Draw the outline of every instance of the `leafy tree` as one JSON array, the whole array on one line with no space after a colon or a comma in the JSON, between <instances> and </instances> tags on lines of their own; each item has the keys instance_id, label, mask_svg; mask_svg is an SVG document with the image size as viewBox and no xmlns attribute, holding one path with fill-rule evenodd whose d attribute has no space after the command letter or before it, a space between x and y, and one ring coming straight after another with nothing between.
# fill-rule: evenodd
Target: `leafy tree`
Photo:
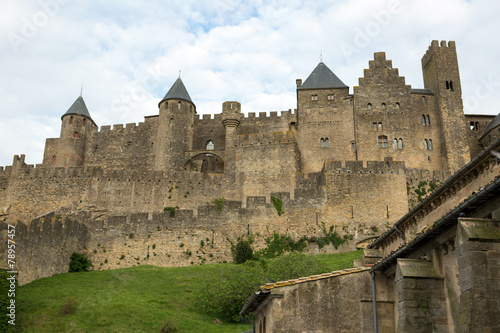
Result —
<instances>
[{"instance_id":1,"label":"leafy tree","mask_svg":"<svg viewBox=\"0 0 500 333\"><path fill-rule=\"evenodd\" d=\"M253 254L253 249L252 249L249 241L244 240L240 240L236 245L237 246L232 247L233 262L239 264L243 263L252 258Z\"/></svg>"},{"instance_id":2,"label":"leafy tree","mask_svg":"<svg viewBox=\"0 0 500 333\"><path fill-rule=\"evenodd\" d=\"M268 277L276 281L282 281L307 276L324 273L329 271L326 265L313 256L307 256L302 253L293 252L275 259L269 262L267 272Z\"/></svg>"},{"instance_id":3,"label":"leafy tree","mask_svg":"<svg viewBox=\"0 0 500 333\"><path fill-rule=\"evenodd\" d=\"M240 265L227 264L221 265L217 272L206 280L197 297L203 311L234 322L239 322L239 312L249 297L262 285L266 282L265 273L262 267L258 262L253 261L249 261Z\"/></svg>"},{"instance_id":4,"label":"leafy tree","mask_svg":"<svg viewBox=\"0 0 500 333\"><path fill-rule=\"evenodd\" d=\"M69 271L70 272L78 272L87 271L94 266L93 265L92 263L85 255L85 254L74 252L73 253L70 258Z\"/></svg>"}]
</instances>

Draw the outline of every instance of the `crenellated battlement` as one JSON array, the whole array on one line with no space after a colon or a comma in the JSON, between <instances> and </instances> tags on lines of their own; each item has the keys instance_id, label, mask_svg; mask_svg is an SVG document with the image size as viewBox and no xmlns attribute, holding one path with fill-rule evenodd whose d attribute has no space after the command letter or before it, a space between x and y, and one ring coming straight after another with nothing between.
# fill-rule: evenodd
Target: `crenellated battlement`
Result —
<instances>
[{"instance_id":1,"label":"crenellated battlement","mask_svg":"<svg viewBox=\"0 0 500 333\"><path fill-rule=\"evenodd\" d=\"M324 173L343 174L405 174L405 166L404 162L400 161L325 161L323 169Z\"/></svg>"},{"instance_id":2,"label":"crenellated battlement","mask_svg":"<svg viewBox=\"0 0 500 333\"><path fill-rule=\"evenodd\" d=\"M150 118L146 118L146 122L133 123L121 124L105 125L101 126L99 131L96 133L103 134L123 134L135 132L135 131L149 128L151 126L150 123L151 122Z\"/></svg>"},{"instance_id":3,"label":"crenellated battlement","mask_svg":"<svg viewBox=\"0 0 500 333\"><path fill-rule=\"evenodd\" d=\"M456 45L455 41L450 41L447 43L443 40L439 42L438 40L433 40L427 50L425 54L422 58L422 65L423 65L427 64L435 52L438 52L439 50L446 49L450 49L454 52L456 52Z\"/></svg>"}]
</instances>

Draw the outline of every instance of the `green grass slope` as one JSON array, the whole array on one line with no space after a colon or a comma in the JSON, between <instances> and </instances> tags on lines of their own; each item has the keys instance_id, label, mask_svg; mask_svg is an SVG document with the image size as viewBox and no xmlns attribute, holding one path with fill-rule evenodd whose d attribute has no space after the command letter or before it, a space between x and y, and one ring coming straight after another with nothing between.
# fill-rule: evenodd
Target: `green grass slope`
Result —
<instances>
[{"instance_id":1,"label":"green grass slope","mask_svg":"<svg viewBox=\"0 0 500 333\"><path fill-rule=\"evenodd\" d=\"M64 274L38 280L18 288L16 325L14 332L161 332L162 328L177 327L176 332L200 333L207 332L225 332L238 333L251 330L251 324L233 324L222 322L214 317L201 312L196 305L196 295L200 290L204 280L216 272L218 266L231 264L214 264L197 266L170 268L153 267L147 265L123 269ZM355 251L346 254L317 256L333 270L352 267L352 260L361 258L361 251ZM164 329L164 333L175 332Z\"/></svg>"}]
</instances>

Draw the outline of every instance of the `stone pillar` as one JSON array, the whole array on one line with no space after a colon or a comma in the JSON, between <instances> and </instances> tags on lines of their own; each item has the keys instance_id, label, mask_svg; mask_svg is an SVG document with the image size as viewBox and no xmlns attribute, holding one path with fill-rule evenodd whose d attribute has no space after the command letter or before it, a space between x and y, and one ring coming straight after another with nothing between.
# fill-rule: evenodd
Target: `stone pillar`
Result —
<instances>
[{"instance_id":1,"label":"stone pillar","mask_svg":"<svg viewBox=\"0 0 500 333\"><path fill-rule=\"evenodd\" d=\"M405 333L444 332L448 332L448 326L444 284L444 280L436 272L431 262L426 260L410 259L398 259L396 271L396 287L398 298L398 317L397 332Z\"/></svg>"},{"instance_id":2,"label":"stone pillar","mask_svg":"<svg viewBox=\"0 0 500 333\"><path fill-rule=\"evenodd\" d=\"M235 171L236 148L236 141L237 129L240 123L240 119L242 118L241 109L241 103L234 101L228 101L223 103L222 122L224 126L226 131L225 136L225 151L224 172L226 177L235 177L236 169Z\"/></svg>"},{"instance_id":3,"label":"stone pillar","mask_svg":"<svg viewBox=\"0 0 500 333\"><path fill-rule=\"evenodd\" d=\"M487 219L459 218L457 229L456 244L458 260L460 296L460 306L458 332L500 332L500 222Z\"/></svg>"}]
</instances>

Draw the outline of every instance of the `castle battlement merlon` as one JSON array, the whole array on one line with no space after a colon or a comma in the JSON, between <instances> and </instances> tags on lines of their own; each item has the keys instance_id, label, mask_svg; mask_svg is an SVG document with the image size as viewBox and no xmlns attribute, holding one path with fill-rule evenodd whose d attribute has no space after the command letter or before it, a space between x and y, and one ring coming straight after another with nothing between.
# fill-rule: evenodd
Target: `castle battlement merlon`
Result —
<instances>
[{"instance_id":1,"label":"castle battlement merlon","mask_svg":"<svg viewBox=\"0 0 500 333\"><path fill-rule=\"evenodd\" d=\"M422 64L423 66L427 64L435 51L440 49L441 48L445 48L443 49L449 48L455 50L456 50L456 45L455 41L450 41L447 43L443 40L439 42L438 40L433 40L429 46L426 52L422 58Z\"/></svg>"},{"instance_id":2,"label":"castle battlement merlon","mask_svg":"<svg viewBox=\"0 0 500 333\"><path fill-rule=\"evenodd\" d=\"M329 161L325 161L323 169L324 173L345 174L405 174L405 163L401 161L337 161L331 160Z\"/></svg>"}]
</instances>

